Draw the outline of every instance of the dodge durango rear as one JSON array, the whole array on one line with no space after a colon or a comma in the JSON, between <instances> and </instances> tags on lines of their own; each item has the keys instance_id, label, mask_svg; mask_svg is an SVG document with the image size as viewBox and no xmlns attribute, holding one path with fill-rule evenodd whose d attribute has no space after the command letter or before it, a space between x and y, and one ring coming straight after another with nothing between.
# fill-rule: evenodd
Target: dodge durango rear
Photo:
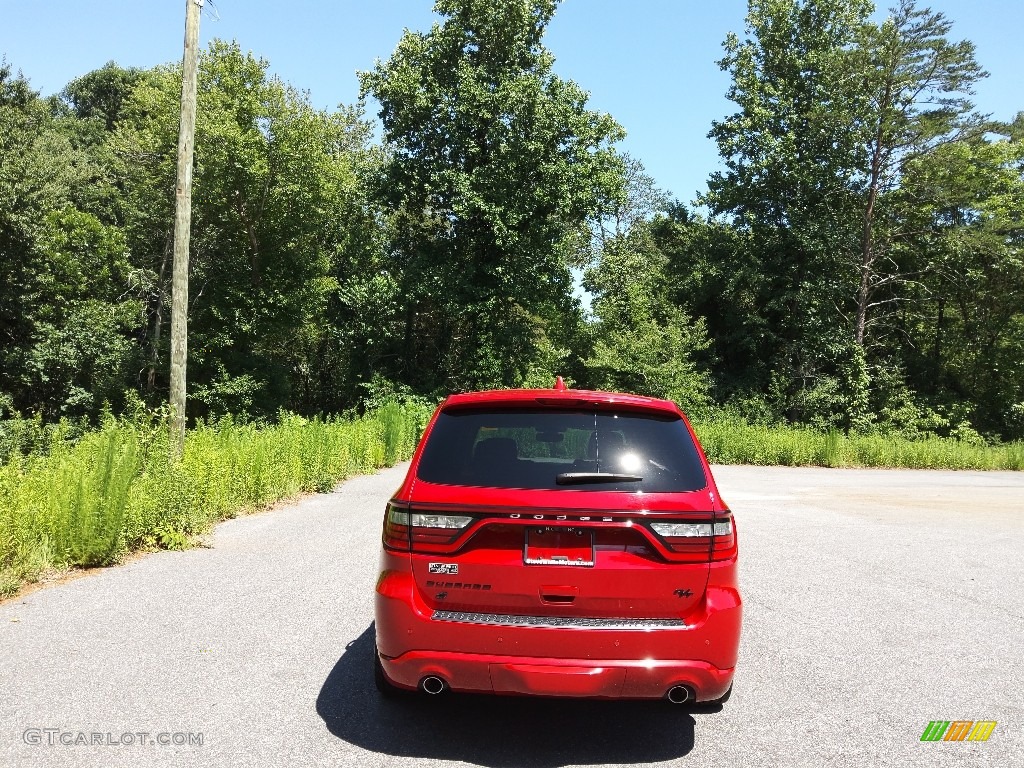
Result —
<instances>
[{"instance_id":1,"label":"dodge durango rear","mask_svg":"<svg viewBox=\"0 0 1024 768\"><path fill-rule=\"evenodd\" d=\"M509 390L452 395L439 406L425 432L404 481L384 511L381 566L376 588L375 680L382 693L463 691L503 694L624 698L665 698L674 702L725 700L729 694L738 651L742 606L736 582L737 536L733 515L720 499L708 463L685 416L671 402L630 395L566 389L560 382L553 390Z\"/></svg>"}]
</instances>

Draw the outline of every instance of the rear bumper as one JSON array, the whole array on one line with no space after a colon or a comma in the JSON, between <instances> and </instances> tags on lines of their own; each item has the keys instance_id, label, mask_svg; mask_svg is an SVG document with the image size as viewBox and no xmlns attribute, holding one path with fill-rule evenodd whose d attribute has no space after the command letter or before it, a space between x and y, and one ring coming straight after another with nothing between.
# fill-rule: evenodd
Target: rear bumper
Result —
<instances>
[{"instance_id":1,"label":"rear bumper","mask_svg":"<svg viewBox=\"0 0 1024 768\"><path fill-rule=\"evenodd\" d=\"M429 676L440 677L455 691L571 697L652 699L663 698L671 687L683 684L692 691L698 701L717 699L725 694L732 681L734 669L721 669L702 661L637 661L507 656L426 651L410 651L396 658L381 657L385 674L397 686L414 690L423 678Z\"/></svg>"},{"instance_id":2,"label":"rear bumper","mask_svg":"<svg viewBox=\"0 0 1024 768\"><path fill-rule=\"evenodd\" d=\"M376 641L385 675L397 686L413 690L425 676L439 676L455 691L608 698L662 698L673 685L687 685L699 702L723 697L732 682L737 657L742 610L739 592L731 585L709 585L699 606L676 626L660 628L648 626L630 627L528 626L497 622L438 620L437 615L421 601L410 574L401 570L385 570L378 579L376 598Z\"/></svg>"}]
</instances>

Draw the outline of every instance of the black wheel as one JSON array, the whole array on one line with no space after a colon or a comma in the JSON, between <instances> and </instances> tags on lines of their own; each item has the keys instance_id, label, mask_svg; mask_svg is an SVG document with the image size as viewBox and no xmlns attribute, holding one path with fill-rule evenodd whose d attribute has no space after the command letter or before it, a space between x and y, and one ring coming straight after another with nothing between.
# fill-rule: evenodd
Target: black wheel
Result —
<instances>
[{"instance_id":1,"label":"black wheel","mask_svg":"<svg viewBox=\"0 0 1024 768\"><path fill-rule=\"evenodd\" d=\"M394 685L387 677L383 669L377 649L374 646L373 653L374 675L374 683L379 693L384 697L391 698L401 695L406 692Z\"/></svg>"}]
</instances>

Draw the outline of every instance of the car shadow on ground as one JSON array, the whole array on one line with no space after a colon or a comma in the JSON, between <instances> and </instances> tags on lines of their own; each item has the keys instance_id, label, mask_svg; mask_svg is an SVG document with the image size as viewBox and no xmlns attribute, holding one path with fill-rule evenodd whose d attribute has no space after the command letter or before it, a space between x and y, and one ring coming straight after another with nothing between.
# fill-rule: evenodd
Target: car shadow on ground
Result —
<instances>
[{"instance_id":1,"label":"car shadow on ground","mask_svg":"<svg viewBox=\"0 0 1024 768\"><path fill-rule=\"evenodd\" d=\"M333 735L358 747L386 755L457 761L495 768L526 766L553 768L583 764L660 762L684 756L693 749L695 721L687 709L662 702L616 702L456 694L435 696L413 695L384 700L374 688L372 665L374 630L372 623L345 651L325 681L316 702L317 712ZM720 705L698 711L717 712Z\"/></svg>"}]
</instances>

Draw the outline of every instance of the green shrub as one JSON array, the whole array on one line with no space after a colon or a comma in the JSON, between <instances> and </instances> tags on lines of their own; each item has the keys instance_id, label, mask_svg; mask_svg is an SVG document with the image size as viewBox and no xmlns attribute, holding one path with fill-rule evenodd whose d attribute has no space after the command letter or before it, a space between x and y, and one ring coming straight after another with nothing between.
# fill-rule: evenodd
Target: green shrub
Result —
<instances>
[{"instance_id":1,"label":"green shrub","mask_svg":"<svg viewBox=\"0 0 1024 768\"><path fill-rule=\"evenodd\" d=\"M0 596L8 595L49 568L107 565L140 548L182 549L215 522L305 492L326 492L349 475L371 471L410 457L431 411L421 404L388 403L361 418L307 419L283 412L274 426L238 424L229 417L188 431L182 458L172 463L166 421L138 412L131 418L107 418L99 429L85 434L75 442L54 440L45 454L16 452L0 469Z\"/></svg>"},{"instance_id":2,"label":"green shrub","mask_svg":"<svg viewBox=\"0 0 1024 768\"><path fill-rule=\"evenodd\" d=\"M695 428L709 460L714 463L804 466L946 469L1024 470L1024 441L990 446L978 439L977 434L965 431L962 439L928 436L914 440L897 435L869 434L845 434L837 430L821 431L801 426L750 424L734 415L695 424Z\"/></svg>"}]
</instances>

